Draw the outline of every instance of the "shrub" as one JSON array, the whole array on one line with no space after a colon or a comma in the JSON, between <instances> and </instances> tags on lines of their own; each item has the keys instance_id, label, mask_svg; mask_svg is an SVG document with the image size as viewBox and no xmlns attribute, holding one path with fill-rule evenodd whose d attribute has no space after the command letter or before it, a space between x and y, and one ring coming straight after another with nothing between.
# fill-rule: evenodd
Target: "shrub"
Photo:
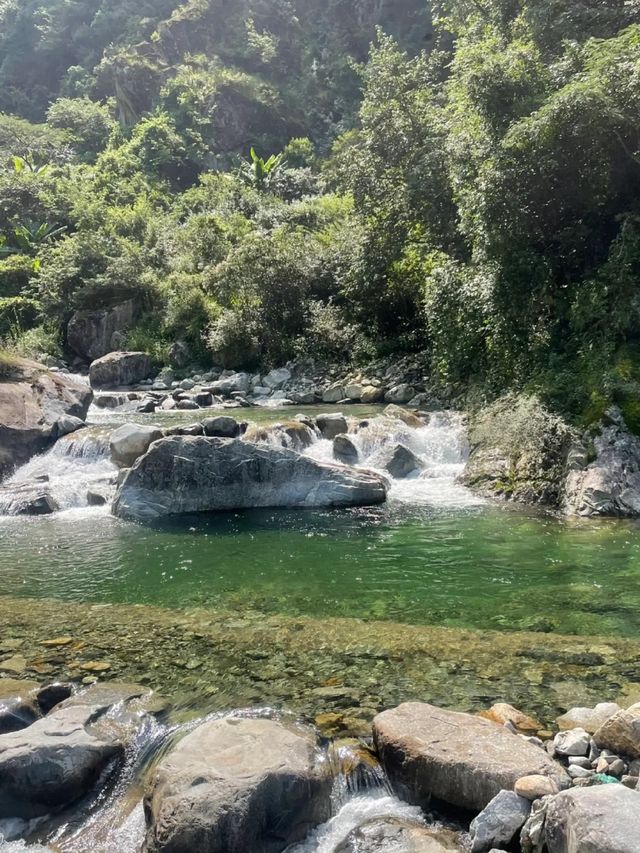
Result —
<instances>
[{"instance_id":1,"label":"shrub","mask_svg":"<svg viewBox=\"0 0 640 853\"><path fill-rule=\"evenodd\" d=\"M21 296L0 298L0 338L14 337L20 335L24 329L28 329L35 323L39 308L38 303L31 299Z\"/></svg>"}]
</instances>

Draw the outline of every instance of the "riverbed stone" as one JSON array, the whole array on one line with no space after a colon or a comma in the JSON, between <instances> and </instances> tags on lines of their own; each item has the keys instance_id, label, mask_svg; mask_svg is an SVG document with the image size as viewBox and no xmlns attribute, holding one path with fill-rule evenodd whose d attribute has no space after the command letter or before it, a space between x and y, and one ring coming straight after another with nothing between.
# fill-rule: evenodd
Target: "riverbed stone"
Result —
<instances>
[{"instance_id":1,"label":"riverbed stone","mask_svg":"<svg viewBox=\"0 0 640 853\"><path fill-rule=\"evenodd\" d=\"M594 740L598 747L610 750L617 755L622 755L632 759L640 759L640 704L625 710L620 710L607 719L597 730L594 735Z\"/></svg>"},{"instance_id":2,"label":"riverbed stone","mask_svg":"<svg viewBox=\"0 0 640 853\"><path fill-rule=\"evenodd\" d=\"M457 833L451 830L430 828L404 820L395 818L374 818L353 829L335 849L334 853L387 853L463 853L464 849Z\"/></svg>"},{"instance_id":3,"label":"riverbed stone","mask_svg":"<svg viewBox=\"0 0 640 853\"><path fill-rule=\"evenodd\" d=\"M368 386L364 386L361 395L360 402L364 404L373 404L380 403L384 400L385 390L383 387Z\"/></svg>"},{"instance_id":4,"label":"riverbed stone","mask_svg":"<svg viewBox=\"0 0 640 853\"><path fill-rule=\"evenodd\" d=\"M511 791L519 778L529 775L551 776L561 784L567 779L564 769L544 751L503 727L475 716L444 710L425 703L409 702L378 715L373 722L374 739L383 764L395 789L408 800L424 807L433 797L455 806L479 812L503 789Z\"/></svg>"},{"instance_id":5,"label":"riverbed stone","mask_svg":"<svg viewBox=\"0 0 640 853\"><path fill-rule=\"evenodd\" d=\"M539 731L542 727L540 723L536 720L507 703L501 702L493 704L488 710L479 712L479 716L499 724L511 723L514 727L520 731L529 733Z\"/></svg>"},{"instance_id":6,"label":"riverbed stone","mask_svg":"<svg viewBox=\"0 0 640 853\"><path fill-rule=\"evenodd\" d=\"M240 424L236 419L230 416L218 416L204 419L202 423L205 435L211 437L217 437L234 438L240 435L241 431Z\"/></svg>"},{"instance_id":7,"label":"riverbed stone","mask_svg":"<svg viewBox=\"0 0 640 853\"><path fill-rule=\"evenodd\" d=\"M405 383L401 383L390 388L385 394L385 402L400 405L408 403L414 397L416 392L414 387Z\"/></svg>"},{"instance_id":8,"label":"riverbed stone","mask_svg":"<svg viewBox=\"0 0 640 853\"><path fill-rule=\"evenodd\" d=\"M77 706L64 709L58 709L21 731L0 735L0 818L18 818L29 819L47 814L58 808L69 804L87 792L110 761L123 753L123 745L116 740L95 731L96 718L101 714L101 709L93 706Z\"/></svg>"},{"instance_id":9,"label":"riverbed stone","mask_svg":"<svg viewBox=\"0 0 640 853\"><path fill-rule=\"evenodd\" d=\"M576 727L572 729L560 732L555 737L553 741L554 750L558 754L565 757L572 756L588 756L591 740L588 732L581 728Z\"/></svg>"},{"instance_id":10,"label":"riverbed stone","mask_svg":"<svg viewBox=\"0 0 640 853\"><path fill-rule=\"evenodd\" d=\"M582 728L590 734L594 734L597 729L601 726L612 716L619 711L622 710L616 702L598 703L594 708L582 707L578 707L572 708L562 715L558 717L556 721L560 730L566 730L576 728Z\"/></svg>"},{"instance_id":11,"label":"riverbed stone","mask_svg":"<svg viewBox=\"0 0 640 853\"><path fill-rule=\"evenodd\" d=\"M502 790L490 801L480 814L475 817L470 826L470 833L472 841L471 853L486 853L494 846L500 844L508 845L525 824L531 809L530 801L512 791Z\"/></svg>"},{"instance_id":12,"label":"riverbed stone","mask_svg":"<svg viewBox=\"0 0 640 853\"><path fill-rule=\"evenodd\" d=\"M416 429L421 428L425 426L425 422L414 413L398 405L390 404L384 408L383 414L387 417L398 419L404 422L406 425Z\"/></svg>"},{"instance_id":13,"label":"riverbed stone","mask_svg":"<svg viewBox=\"0 0 640 853\"><path fill-rule=\"evenodd\" d=\"M333 439L333 454L336 460L343 464L349 465L353 465L357 464L359 457L358 449L349 436L345 434L340 434Z\"/></svg>"},{"instance_id":14,"label":"riverbed stone","mask_svg":"<svg viewBox=\"0 0 640 853\"><path fill-rule=\"evenodd\" d=\"M290 730L278 721L268 719L224 718L203 723L181 741L158 765L145 798L145 810L148 828L143 850L147 853L231 853L235 851L279 853L292 843L303 839L313 827L327 819L330 812L331 777L317 761L315 738L309 732Z\"/></svg>"},{"instance_id":15,"label":"riverbed stone","mask_svg":"<svg viewBox=\"0 0 640 853\"><path fill-rule=\"evenodd\" d=\"M514 787L515 793L531 802L546 796L558 794L560 789L557 781L551 777L537 774L523 777L517 780Z\"/></svg>"},{"instance_id":16,"label":"riverbed stone","mask_svg":"<svg viewBox=\"0 0 640 853\"><path fill-rule=\"evenodd\" d=\"M0 679L0 734L18 731L27 727L42 715L36 696L38 688L38 683L9 678Z\"/></svg>"},{"instance_id":17,"label":"riverbed stone","mask_svg":"<svg viewBox=\"0 0 640 853\"><path fill-rule=\"evenodd\" d=\"M316 424L321 434L324 439L333 440L337 435L347 433L348 431L348 423L346 418L341 414L322 414L317 416L316 420Z\"/></svg>"},{"instance_id":18,"label":"riverbed stone","mask_svg":"<svg viewBox=\"0 0 640 853\"><path fill-rule=\"evenodd\" d=\"M331 385L322 392L322 401L326 403L336 403L345 400L346 396L345 387L343 383L339 382Z\"/></svg>"},{"instance_id":19,"label":"riverbed stone","mask_svg":"<svg viewBox=\"0 0 640 853\"><path fill-rule=\"evenodd\" d=\"M369 463L372 467L385 470L393 477L397 479L403 479L420 473L425 467L423 462L413 451L404 444L398 442L384 446L370 458Z\"/></svg>"},{"instance_id":20,"label":"riverbed stone","mask_svg":"<svg viewBox=\"0 0 640 853\"><path fill-rule=\"evenodd\" d=\"M263 385L270 390L280 390L291 378L291 371L286 368L281 368L277 369L274 369L264 376L262 382L257 384L258 386Z\"/></svg>"},{"instance_id":21,"label":"riverbed stone","mask_svg":"<svg viewBox=\"0 0 640 853\"><path fill-rule=\"evenodd\" d=\"M116 351L108 354L92 362L89 369L90 383L93 388L112 388L137 384L151 375L151 361L148 355L142 352L134 352Z\"/></svg>"},{"instance_id":22,"label":"riverbed stone","mask_svg":"<svg viewBox=\"0 0 640 853\"><path fill-rule=\"evenodd\" d=\"M542 839L549 853L620 853L636 853L640 848L640 793L633 791L622 785L608 784L591 787L575 787L545 801Z\"/></svg>"},{"instance_id":23,"label":"riverbed stone","mask_svg":"<svg viewBox=\"0 0 640 853\"><path fill-rule=\"evenodd\" d=\"M128 473L123 483L119 486L112 509L117 516L140 521L185 513L222 511L258 507L301 507L369 505L384 502L387 488L385 479L374 472L323 464L290 450L234 439L220 439L200 437L169 437L153 443L149 450Z\"/></svg>"},{"instance_id":24,"label":"riverbed stone","mask_svg":"<svg viewBox=\"0 0 640 853\"><path fill-rule=\"evenodd\" d=\"M227 397L231 396L234 392L239 392L243 394L249 393L251 389L251 375L245 372L231 373L222 377L204 389L209 391L213 394Z\"/></svg>"},{"instance_id":25,"label":"riverbed stone","mask_svg":"<svg viewBox=\"0 0 640 853\"><path fill-rule=\"evenodd\" d=\"M162 431L159 427L131 423L123 425L110 434L110 447L112 460L120 467L130 467L141 456L147 452L151 444L163 437Z\"/></svg>"}]
</instances>

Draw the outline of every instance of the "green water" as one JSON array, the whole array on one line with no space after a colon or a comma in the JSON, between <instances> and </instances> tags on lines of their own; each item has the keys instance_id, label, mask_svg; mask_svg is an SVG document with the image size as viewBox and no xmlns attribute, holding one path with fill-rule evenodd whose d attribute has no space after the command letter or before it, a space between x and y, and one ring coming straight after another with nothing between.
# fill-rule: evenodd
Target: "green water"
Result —
<instances>
[{"instance_id":1,"label":"green water","mask_svg":"<svg viewBox=\"0 0 640 853\"><path fill-rule=\"evenodd\" d=\"M319 617L344 616L414 624L640 637L640 528L636 523L616 521L568 521L494 505L460 508L427 508L392 502L384 508L314 512L265 511L181 518L151 530L115 520L103 512L74 512L48 518L0 520L0 574L3 594L84 602L143 603L178 609L193 605L276 614Z\"/></svg>"}]
</instances>

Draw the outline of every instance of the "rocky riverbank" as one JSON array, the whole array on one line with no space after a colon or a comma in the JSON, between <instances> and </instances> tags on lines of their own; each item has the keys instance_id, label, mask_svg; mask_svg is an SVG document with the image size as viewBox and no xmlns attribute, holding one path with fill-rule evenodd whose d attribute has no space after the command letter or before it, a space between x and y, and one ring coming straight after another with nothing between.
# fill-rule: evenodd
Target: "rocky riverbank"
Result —
<instances>
[{"instance_id":1,"label":"rocky riverbank","mask_svg":"<svg viewBox=\"0 0 640 853\"><path fill-rule=\"evenodd\" d=\"M390 787L398 799L416 807L407 822L367 812L331 849L332 853L421 850L481 853L503 847L528 853L582 853L586 850L637 853L640 834L640 703L625 710L614 704L571 709L555 722L556 733L542 730L540 722L502 702L474 716L413 701L378 713L373 720L373 740L326 741L310 723L265 709L210 716L185 725L175 724L175 709L147 687L116 682L81 688L69 683L46 684L0 680L0 833L63 847L69 819L82 840L82 822L72 814L84 814L88 833L100 822L99 805L117 788L133 746L137 742L137 771L141 776L144 811L124 853L234 853L239 850L281 853L314 836L314 830L349 802L335 797L337 781L358 791L358 775L370 776L373 785ZM94 843L92 851L111 850Z\"/></svg>"}]
</instances>

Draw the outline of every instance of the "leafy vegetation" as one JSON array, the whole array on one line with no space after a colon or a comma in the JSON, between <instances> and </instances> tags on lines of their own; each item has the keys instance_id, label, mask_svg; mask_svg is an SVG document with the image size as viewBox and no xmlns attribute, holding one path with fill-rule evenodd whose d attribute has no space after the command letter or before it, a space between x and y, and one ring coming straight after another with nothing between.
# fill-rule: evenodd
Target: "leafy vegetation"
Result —
<instances>
[{"instance_id":1,"label":"leafy vegetation","mask_svg":"<svg viewBox=\"0 0 640 853\"><path fill-rule=\"evenodd\" d=\"M524 387L587 423L614 400L640 425L640 169L640 3L624 0L434 0L431 6L418 0L243 0L53 1L44 8L33 0L5 0L0 10L0 335L17 346L26 334L56 347L73 312L135 299L139 320L128 339L164 363L177 339L188 345L194 361L231 367L269 365L304 353L336 359L367 358L381 352L427 351L435 382L462 391L474 386L488 393Z\"/></svg>"}]
</instances>

